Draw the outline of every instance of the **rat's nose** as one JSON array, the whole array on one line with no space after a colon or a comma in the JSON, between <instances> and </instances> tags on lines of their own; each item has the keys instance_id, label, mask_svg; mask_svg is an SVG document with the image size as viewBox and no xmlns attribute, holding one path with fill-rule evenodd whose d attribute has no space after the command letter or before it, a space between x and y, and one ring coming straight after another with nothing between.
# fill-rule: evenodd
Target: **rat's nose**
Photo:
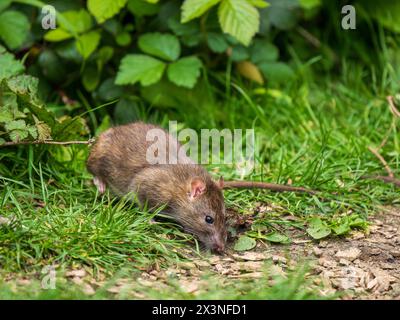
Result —
<instances>
[{"instance_id":1,"label":"rat's nose","mask_svg":"<svg viewBox=\"0 0 400 320\"><path fill-rule=\"evenodd\" d=\"M212 249L220 254L224 252L225 248L225 245L223 243L217 242L213 244Z\"/></svg>"}]
</instances>

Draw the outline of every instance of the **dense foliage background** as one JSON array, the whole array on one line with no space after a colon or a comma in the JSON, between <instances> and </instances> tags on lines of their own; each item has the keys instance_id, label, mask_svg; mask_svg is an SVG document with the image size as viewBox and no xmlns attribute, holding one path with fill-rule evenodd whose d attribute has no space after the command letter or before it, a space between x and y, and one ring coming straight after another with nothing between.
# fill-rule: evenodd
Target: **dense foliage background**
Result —
<instances>
[{"instance_id":1,"label":"dense foliage background","mask_svg":"<svg viewBox=\"0 0 400 320\"><path fill-rule=\"evenodd\" d=\"M2 95L0 124L2 130L0 143L30 139L47 139L64 140L91 133L99 127L103 129L113 123L124 123L139 119L151 119L158 122L171 118L182 121L188 126L196 128L220 126L233 127L229 112L222 107L220 101L240 93L229 83L250 89L249 93L257 99L276 98L277 91L272 90L299 84L307 78L328 74L339 78L341 68L355 68L354 72L362 72L364 81L374 81L390 60L398 64L397 38L400 27L398 22L399 4L395 1L383 1L378 5L373 1L354 1L357 11L357 30L343 30L341 25L343 1L301 0L268 1L214 0L159 1L131 0L49 1L45 3L34 0L2 0L0 8L0 39L2 43L0 62L2 91L14 93ZM57 9L57 29L43 30L42 21L49 12L40 10L48 3ZM86 112L85 116L72 122L70 118L81 115ZM383 27L390 31L382 38Z\"/></svg>"}]
</instances>

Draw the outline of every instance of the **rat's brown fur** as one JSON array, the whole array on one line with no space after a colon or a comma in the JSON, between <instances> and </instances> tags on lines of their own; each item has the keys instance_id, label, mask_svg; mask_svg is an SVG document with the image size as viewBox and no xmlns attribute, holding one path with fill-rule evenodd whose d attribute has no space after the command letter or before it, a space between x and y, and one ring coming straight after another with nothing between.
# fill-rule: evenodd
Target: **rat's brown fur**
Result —
<instances>
[{"instance_id":1,"label":"rat's brown fur","mask_svg":"<svg viewBox=\"0 0 400 320\"><path fill-rule=\"evenodd\" d=\"M221 252L224 248L226 239L225 208L221 189L212 179L206 170L199 165L193 163L191 159L185 156L178 157L177 164L150 164L145 157L148 149L153 142L146 141L146 135L149 130L154 129L162 130L167 135L166 148L171 146L179 151L181 147L177 141L164 130L154 125L139 122L112 128L101 134L92 148L87 163L88 170L98 179L109 186L118 196L132 192L137 193L140 202L154 208L162 205L166 205L164 212L168 214L184 227L186 231L195 235L209 247ZM205 186L204 191L191 198L193 181L198 181ZM205 221L205 216L211 216L215 221L211 224Z\"/></svg>"}]
</instances>

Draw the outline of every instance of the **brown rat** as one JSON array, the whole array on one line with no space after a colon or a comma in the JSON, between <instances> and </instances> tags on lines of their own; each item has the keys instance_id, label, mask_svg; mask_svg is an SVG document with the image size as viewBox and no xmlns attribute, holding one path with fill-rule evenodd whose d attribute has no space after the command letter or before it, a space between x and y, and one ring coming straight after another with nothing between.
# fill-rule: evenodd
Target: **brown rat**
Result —
<instances>
[{"instance_id":1,"label":"brown rat","mask_svg":"<svg viewBox=\"0 0 400 320\"><path fill-rule=\"evenodd\" d=\"M306 188L249 181L226 181L220 180L216 183L203 167L194 163L185 153L180 153L182 147L175 138L174 138L163 129L154 125L138 122L120 126L109 129L100 135L91 150L87 163L88 170L94 175L94 183L102 194L107 184L116 195L122 195L132 192L136 193L140 202L154 208L165 205L164 213L169 215L182 225L185 231L193 234L208 247L219 252L224 251L227 234L224 202L222 188L262 188L277 191L304 192L312 194L317 192ZM148 159L148 154L152 155L153 140L147 141L147 134L154 131L157 136L165 135L165 139L160 141L161 150L154 151L154 156L165 156L166 163L176 163L174 164L153 164Z\"/></svg>"},{"instance_id":2,"label":"brown rat","mask_svg":"<svg viewBox=\"0 0 400 320\"><path fill-rule=\"evenodd\" d=\"M150 164L146 157L147 153L153 142L145 140L149 130L161 130L166 136L165 144L166 150L171 146L175 151L179 151L181 147L175 138L159 127L139 122L130 124L116 127L109 129L100 135L91 150L87 164L88 170L95 176L94 181L100 192L104 192L107 184L116 195L122 195L132 192L136 193L141 204L147 204L151 209L165 204L166 206L163 212L169 215L182 225L185 231L193 234L208 247L218 252L224 252L227 234L224 201L221 186L213 180L207 171L201 166L196 164L189 158L182 154L175 160L176 164Z\"/></svg>"}]
</instances>

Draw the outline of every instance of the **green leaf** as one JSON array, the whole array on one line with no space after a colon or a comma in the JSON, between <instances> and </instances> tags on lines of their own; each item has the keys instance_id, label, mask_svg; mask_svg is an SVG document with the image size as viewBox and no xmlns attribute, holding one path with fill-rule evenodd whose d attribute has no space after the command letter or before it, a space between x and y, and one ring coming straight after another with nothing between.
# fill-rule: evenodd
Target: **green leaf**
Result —
<instances>
[{"instance_id":1,"label":"green leaf","mask_svg":"<svg viewBox=\"0 0 400 320\"><path fill-rule=\"evenodd\" d=\"M0 3L0 12L7 8L11 3L11 0L2 0Z\"/></svg>"},{"instance_id":2,"label":"green leaf","mask_svg":"<svg viewBox=\"0 0 400 320\"><path fill-rule=\"evenodd\" d=\"M36 127L37 126L29 125L31 126L27 126L27 129L29 133L33 139L37 139L38 135L38 131Z\"/></svg>"},{"instance_id":3,"label":"green leaf","mask_svg":"<svg viewBox=\"0 0 400 320\"><path fill-rule=\"evenodd\" d=\"M120 85L129 84L134 84L139 81L143 86L147 86L153 84L157 82L161 79L163 73L166 66L164 62L154 58L146 55L136 54L132 54L124 57L121 62L115 83Z\"/></svg>"},{"instance_id":4,"label":"green leaf","mask_svg":"<svg viewBox=\"0 0 400 320\"><path fill-rule=\"evenodd\" d=\"M7 122L4 127L8 131L17 130L22 130L26 129L26 122L23 120L12 120L14 121Z\"/></svg>"},{"instance_id":5,"label":"green leaf","mask_svg":"<svg viewBox=\"0 0 400 320\"><path fill-rule=\"evenodd\" d=\"M26 16L20 12L11 10L0 13L0 37L4 42L8 48L12 49L16 49L20 47L24 42L29 34L30 24Z\"/></svg>"},{"instance_id":6,"label":"green leaf","mask_svg":"<svg viewBox=\"0 0 400 320\"><path fill-rule=\"evenodd\" d=\"M230 34L247 47L249 45L253 37L259 29L260 19L258 10L247 1L239 0L223 0L220 6L219 5L218 15L221 27L224 32Z\"/></svg>"},{"instance_id":7,"label":"green leaf","mask_svg":"<svg viewBox=\"0 0 400 320\"><path fill-rule=\"evenodd\" d=\"M237 241L234 246L234 250L237 251L245 251L250 250L256 246L256 242L254 239L247 236L241 236Z\"/></svg>"},{"instance_id":8,"label":"green leaf","mask_svg":"<svg viewBox=\"0 0 400 320\"><path fill-rule=\"evenodd\" d=\"M82 80L82 82L86 90L90 92L94 90L98 85L100 80L100 75L98 69L92 66L88 67L87 67L83 73Z\"/></svg>"},{"instance_id":9,"label":"green leaf","mask_svg":"<svg viewBox=\"0 0 400 320\"><path fill-rule=\"evenodd\" d=\"M258 64L262 62L272 62L277 60L279 56L279 51L277 47L268 41L256 39L253 46L251 47L250 52L250 58L253 63Z\"/></svg>"},{"instance_id":10,"label":"green leaf","mask_svg":"<svg viewBox=\"0 0 400 320\"><path fill-rule=\"evenodd\" d=\"M343 223L336 226L332 226L332 228L333 232L337 235L342 235L347 233L351 230L350 226L346 223Z\"/></svg>"},{"instance_id":11,"label":"green leaf","mask_svg":"<svg viewBox=\"0 0 400 320\"><path fill-rule=\"evenodd\" d=\"M92 17L90 15L86 10L82 9L80 10L74 10L63 12L63 16L68 24L68 25L62 20L59 21L60 28L64 29L64 30L68 31L70 26L73 30L73 31L79 34L87 31L92 27L93 23Z\"/></svg>"},{"instance_id":12,"label":"green leaf","mask_svg":"<svg viewBox=\"0 0 400 320\"><path fill-rule=\"evenodd\" d=\"M99 23L101 23L117 14L126 4L128 0L88 0L87 6L89 11L90 11Z\"/></svg>"},{"instance_id":13,"label":"green leaf","mask_svg":"<svg viewBox=\"0 0 400 320\"><path fill-rule=\"evenodd\" d=\"M182 6L182 14L181 23L185 23L200 16L208 10L222 0L185 0Z\"/></svg>"},{"instance_id":14,"label":"green leaf","mask_svg":"<svg viewBox=\"0 0 400 320\"><path fill-rule=\"evenodd\" d=\"M200 33L200 29L198 23L195 21L193 21L183 24L180 21L179 16L178 14L168 18L167 23L168 27L178 36L196 36Z\"/></svg>"},{"instance_id":15,"label":"green leaf","mask_svg":"<svg viewBox=\"0 0 400 320\"><path fill-rule=\"evenodd\" d=\"M61 28L56 28L58 29L51 30L46 33L44 37L45 40L51 42L55 42L62 41L67 39L72 38L72 35L67 31Z\"/></svg>"},{"instance_id":16,"label":"green leaf","mask_svg":"<svg viewBox=\"0 0 400 320\"><path fill-rule=\"evenodd\" d=\"M268 13L268 19L271 24L277 28L284 30L288 30L292 28L296 25L299 7L298 0L284 0L286 1L278 0L273 0L275 1L270 1L272 5L265 11Z\"/></svg>"},{"instance_id":17,"label":"green leaf","mask_svg":"<svg viewBox=\"0 0 400 320\"><path fill-rule=\"evenodd\" d=\"M119 33L116 38L116 41L119 46L126 46L130 44L132 39L131 40L131 36L129 32L124 31L124 32Z\"/></svg>"},{"instance_id":18,"label":"green leaf","mask_svg":"<svg viewBox=\"0 0 400 320\"><path fill-rule=\"evenodd\" d=\"M174 61L179 57L181 48L179 41L177 37L171 34L152 33L148 33L139 37L138 45L140 49L144 52L158 57L170 61Z\"/></svg>"},{"instance_id":19,"label":"green leaf","mask_svg":"<svg viewBox=\"0 0 400 320\"><path fill-rule=\"evenodd\" d=\"M13 120L14 118L12 111L9 108L5 107L1 107L0 110L0 122L8 122Z\"/></svg>"},{"instance_id":20,"label":"green leaf","mask_svg":"<svg viewBox=\"0 0 400 320\"><path fill-rule=\"evenodd\" d=\"M207 32L207 43L212 52L220 53L225 52L228 48L228 44L223 34L213 32L209 32L208 34Z\"/></svg>"},{"instance_id":21,"label":"green leaf","mask_svg":"<svg viewBox=\"0 0 400 320\"><path fill-rule=\"evenodd\" d=\"M2 138L0 138L0 145L2 145L7 141Z\"/></svg>"},{"instance_id":22,"label":"green leaf","mask_svg":"<svg viewBox=\"0 0 400 320\"><path fill-rule=\"evenodd\" d=\"M146 1L142 0L128 0L128 9L133 15L138 16L149 16L157 14L161 7L157 4L150 3Z\"/></svg>"},{"instance_id":23,"label":"green leaf","mask_svg":"<svg viewBox=\"0 0 400 320\"><path fill-rule=\"evenodd\" d=\"M24 67L22 63L19 61L15 60L14 56L11 54L6 52L0 54L0 82L4 79L6 79L19 74L24 71Z\"/></svg>"},{"instance_id":24,"label":"green leaf","mask_svg":"<svg viewBox=\"0 0 400 320\"><path fill-rule=\"evenodd\" d=\"M231 57L233 61L240 61L247 60L249 57L249 52L247 48L243 46L239 45L232 48L232 50Z\"/></svg>"},{"instance_id":25,"label":"green leaf","mask_svg":"<svg viewBox=\"0 0 400 320\"><path fill-rule=\"evenodd\" d=\"M295 73L294 72L287 64L280 62L263 62L258 65L260 69L263 73L264 75L269 81L283 83L291 80L295 77Z\"/></svg>"},{"instance_id":26,"label":"green leaf","mask_svg":"<svg viewBox=\"0 0 400 320\"><path fill-rule=\"evenodd\" d=\"M273 232L264 236L265 239L271 242L278 243L283 243L285 244L290 242L290 239L285 235L277 232Z\"/></svg>"},{"instance_id":27,"label":"green leaf","mask_svg":"<svg viewBox=\"0 0 400 320\"><path fill-rule=\"evenodd\" d=\"M29 75L19 75L15 77L11 78L7 80L7 84L10 90L16 94L20 96L31 103L37 102L38 98L37 99L38 83L38 79Z\"/></svg>"},{"instance_id":28,"label":"green leaf","mask_svg":"<svg viewBox=\"0 0 400 320\"><path fill-rule=\"evenodd\" d=\"M114 83L116 79L112 78L107 78L109 79L104 80L97 90L97 93L98 97L104 101L110 101L118 98L122 96L123 94L123 88L122 88Z\"/></svg>"},{"instance_id":29,"label":"green leaf","mask_svg":"<svg viewBox=\"0 0 400 320\"><path fill-rule=\"evenodd\" d=\"M14 130L9 133L10 138L13 142L17 142L21 141L26 138L28 137L29 132L26 130Z\"/></svg>"},{"instance_id":30,"label":"green leaf","mask_svg":"<svg viewBox=\"0 0 400 320\"><path fill-rule=\"evenodd\" d=\"M100 35L100 31L91 31L80 36L76 42L76 46L78 51L82 56L85 60L94 52L98 45L100 41L101 36Z\"/></svg>"},{"instance_id":31,"label":"green leaf","mask_svg":"<svg viewBox=\"0 0 400 320\"><path fill-rule=\"evenodd\" d=\"M265 8L269 6L269 3L263 0L249 0L250 3L254 6L260 8Z\"/></svg>"},{"instance_id":32,"label":"green leaf","mask_svg":"<svg viewBox=\"0 0 400 320\"><path fill-rule=\"evenodd\" d=\"M169 80L176 84L176 85L188 88L193 88L196 83L198 78L200 74L200 69L202 65L201 61L196 57L185 57L169 65L168 68L167 73Z\"/></svg>"},{"instance_id":33,"label":"green leaf","mask_svg":"<svg viewBox=\"0 0 400 320\"><path fill-rule=\"evenodd\" d=\"M331 230L327 223L323 221L319 218L314 218L309 221L309 226L306 231L312 238L317 239L321 239L326 237L331 234Z\"/></svg>"}]
</instances>

